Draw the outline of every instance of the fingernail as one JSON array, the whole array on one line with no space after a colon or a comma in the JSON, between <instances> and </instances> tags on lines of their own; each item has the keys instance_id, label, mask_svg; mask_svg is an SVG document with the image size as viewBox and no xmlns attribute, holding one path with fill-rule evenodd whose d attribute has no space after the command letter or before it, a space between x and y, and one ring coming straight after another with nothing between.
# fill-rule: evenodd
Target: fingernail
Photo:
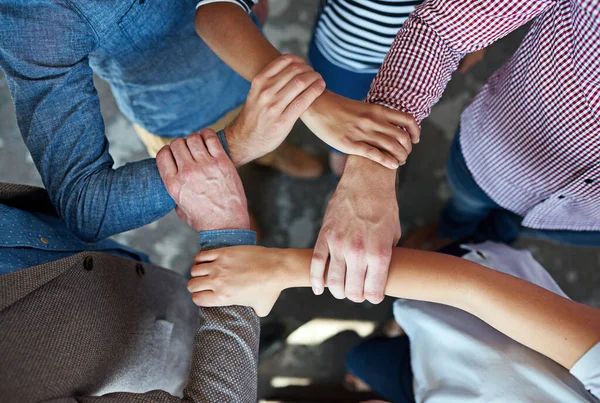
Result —
<instances>
[{"instance_id":1,"label":"fingernail","mask_svg":"<svg viewBox=\"0 0 600 403\"><path fill-rule=\"evenodd\" d=\"M420 142L420 138L417 138L415 142L415 144L419 143Z\"/></svg>"},{"instance_id":2,"label":"fingernail","mask_svg":"<svg viewBox=\"0 0 600 403\"><path fill-rule=\"evenodd\" d=\"M392 169L396 169L400 166L399 165L398 163L394 163L390 165L389 168Z\"/></svg>"},{"instance_id":3,"label":"fingernail","mask_svg":"<svg viewBox=\"0 0 600 403\"><path fill-rule=\"evenodd\" d=\"M313 293L316 295L321 295L323 293L323 289L321 287L313 286L312 289L313 289Z\"/></svg>"}]
</instances>

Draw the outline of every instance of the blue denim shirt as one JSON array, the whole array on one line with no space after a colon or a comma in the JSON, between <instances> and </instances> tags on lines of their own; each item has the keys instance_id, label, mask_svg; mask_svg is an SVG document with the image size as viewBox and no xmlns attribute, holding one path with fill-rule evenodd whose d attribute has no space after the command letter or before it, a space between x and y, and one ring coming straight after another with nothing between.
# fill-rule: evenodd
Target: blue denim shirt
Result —
<instances>
[{"instance_id":1,"label":"blue denim shirt","mask_svg":"<svg viewBox=\"0 0 600 403\"><path fill-rule=\"evenodd\" d=\"M155 134L170 137L180 137L213 123L234 107L244 102L250 84L223 63L194 32L195 0L0 0L0 67L4 71L15 106L20 131L59 215L76 235L85 241L96 241L117 233L142 226L164 216L175 206L164 187L153 159L142 160L113 170L113 160L109 154L98 97L92 78L93 72L109 82L121 110L129 119Z\"/></svg>"},{"instance_id":2,"label":"blue denim shirt","mask_svg":"<svg viewBox=\"0 0 600 403\"><path fill-rule=\"evenodd\" d=\"M78 253L86 251L100 251L140 261L149 262L147 255L120 244L112 240L105 240L95 243L84 242L72 233L59 218L26 211L0 204L0 262L0 275L11 272L69 257ZM249 230L218 230L200 232L200 246L203 250L236 245L251 245L256 244L256 236L254 232Z\"/></svg>"}]
</instances>

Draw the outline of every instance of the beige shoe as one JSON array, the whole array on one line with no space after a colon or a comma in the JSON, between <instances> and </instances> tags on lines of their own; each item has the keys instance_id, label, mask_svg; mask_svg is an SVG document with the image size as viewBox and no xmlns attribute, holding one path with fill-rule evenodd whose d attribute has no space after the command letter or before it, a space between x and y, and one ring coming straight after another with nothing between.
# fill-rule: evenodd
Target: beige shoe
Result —
<instances>
[{"instance_id":1,"label":"beige shoe","mask_svg":"<svg viewBox=\"0 0 600 403\"><path fill-rule=\"evenodd\" d=\"M316 178L322 175L324 171L324 167L318 160L299 148L285 143L283 143L278 149L254 161L259 165L275 169L292 177L306 179Z\"/></svg>"}]
</instances>

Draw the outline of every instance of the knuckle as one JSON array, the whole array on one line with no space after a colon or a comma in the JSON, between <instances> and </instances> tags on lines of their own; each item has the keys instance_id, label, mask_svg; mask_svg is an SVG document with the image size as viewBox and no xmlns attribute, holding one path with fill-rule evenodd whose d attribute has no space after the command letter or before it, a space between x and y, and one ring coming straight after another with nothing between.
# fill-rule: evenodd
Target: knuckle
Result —
<instances>
[{"instance_id":1,"label":"knuckle","mask_svg":"<svg viewBox=\"0 0 600 403\"><path fill-rule=\"evenodd\" d=\"M343 288L344 284L344 283L343 279L337 276L330 276L329 278L328 276L327 283L328 287L336 289Z\"/></svg>"}]
</instances>

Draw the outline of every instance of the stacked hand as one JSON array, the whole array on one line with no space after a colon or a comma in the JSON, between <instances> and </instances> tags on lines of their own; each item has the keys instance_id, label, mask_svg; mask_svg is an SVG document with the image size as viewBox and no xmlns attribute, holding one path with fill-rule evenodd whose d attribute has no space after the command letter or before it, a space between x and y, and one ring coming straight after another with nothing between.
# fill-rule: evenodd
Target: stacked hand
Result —
<instances>
[{"instance_id":1,"label":"stacked hand","mask_svg":"<svg viewBox=\"0 0 600 403\"><path fill-rule=\"evenodd\" d=\"M418 142L420 137L420 129L417 123L411 115L381 106L357 101L340 96L329 91L325 91L311 106L302 117L303 121L311 131L329 145L344 153L364 157L391 169L395 169L404 164L412 149L412 144Z\"/></svg>"},{"instance_id":2,"label":"stacked hand","mask_svg":"<svg viewBox=\"0 0 600 403\"><path fill-rule=\"evenodd\" d=\"M193 134L185 139L181 138L173 141L170 146L163 147L157 155L156 159L159 172L168 192L177 204L176 211L179 217L196 231L219 229L249 229L249 218L246 198L241 181L234 165L227 155L214 131L210 129L205 129L197 134Z\"/></svg>"},{"instance_id":3,"label":"stacked hand","mask_svg":"<svg viewBox=\"0 0 600 403\"><path fill-rule=\"evenodd\" d=\"M195 265L191 271L192 278L188 283L188 289L193 295L193 300L198 306L205 307L238 305L252 307L258 316L264 317L268 315L282 290L286 288L285 283L286 276L284 272L286 265L297 263L292 261L287 261L285 250L252 246L238 246L201 252L195 258Z\"/></svg>"},{"instance_id":4,"label":"stacked hand","mask_svg":"<svg viewBox=\"0 0 600 403\"><path fill-rule=\"evenodd\" d=\"M325 84L320 75L313 70L301 57L290 55L283 55L267 66L252 82L246 103L239 116L226 130L226 134L233 161L238 166L260 157L276 149L285 139L298 119L307 109L323 92L325 88Z\"/></svg>"}]
</instances>

